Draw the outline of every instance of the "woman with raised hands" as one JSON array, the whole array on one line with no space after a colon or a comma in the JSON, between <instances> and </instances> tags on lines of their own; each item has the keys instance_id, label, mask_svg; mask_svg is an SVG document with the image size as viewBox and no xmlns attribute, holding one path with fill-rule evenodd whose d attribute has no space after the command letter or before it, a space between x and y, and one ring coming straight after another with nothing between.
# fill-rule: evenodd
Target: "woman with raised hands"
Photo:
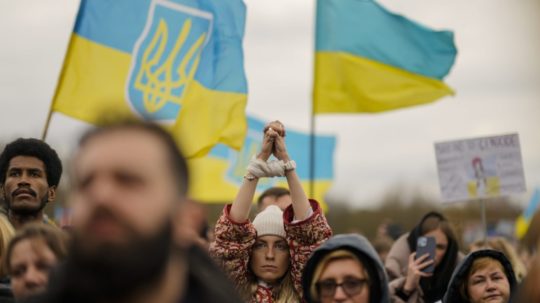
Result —
<instances>
[{"instance_id":1,"label":"woman with raised hands","mask_svg":"<svg viewBox=\"0 0 540 303\"><path fill-rule=\"evenodd\" d=\"M281 122L275 120L265 127L261 150L248 166L242 185L233 203L225 207L215 227L215 240L210 247L210 253L232 279L241 295L249 302L303 302L303 291L301 281L302 272L307 260L314 249L331 236L331 230L317 201L307 199L295 169L297 164L289 158L285 142L285 128ZM274 205L269 206L257 215L252 223L248 218L259 178L281 176L286 178L291 194L292 204L282 212L280 208ZM269 160L272 155L277 159Z\"/></svg>"}]
</instances>

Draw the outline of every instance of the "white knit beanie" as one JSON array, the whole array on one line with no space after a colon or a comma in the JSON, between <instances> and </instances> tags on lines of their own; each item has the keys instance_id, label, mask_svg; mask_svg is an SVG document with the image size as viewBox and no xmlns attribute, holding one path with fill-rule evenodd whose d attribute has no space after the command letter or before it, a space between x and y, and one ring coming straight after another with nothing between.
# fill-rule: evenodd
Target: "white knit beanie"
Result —
<instances>
[{"instance_id":1,"label":"white knit beanie","mask_svg":"<svg viewBox=\"0 0 540 303\"><path fill-rule=\"evenodd\" d=\"M279 236L283 238L287 238L286 237L283 220L283 213L279 207L275 205L270 205L265 209L257 215L253 221L253 224L257 232L258 237L266 235L272 235Z\"/></svg>"}]
</instances>

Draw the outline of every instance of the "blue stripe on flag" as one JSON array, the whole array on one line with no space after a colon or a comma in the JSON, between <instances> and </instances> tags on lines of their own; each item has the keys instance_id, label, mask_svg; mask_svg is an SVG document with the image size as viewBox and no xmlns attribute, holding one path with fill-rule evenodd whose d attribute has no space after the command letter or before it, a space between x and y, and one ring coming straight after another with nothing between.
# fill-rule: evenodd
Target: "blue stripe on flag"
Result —
<instances>
[{"instance_id":1,"label":"blue stripe on flag","mask_svg":"<svg viewBox=\"0 0 540 303\"><path fill-rule=\"evenodd\" d=\"M208 88L221 91L243 93L247 93L247 82L243 73L243 53L241 47L241 41L244 34L245 12L245 4L240 0L227 0L226 4L223 0L185 0L167 1L156 1L158 6L164 3L180 4L190 8L213 13L214 22L211 38L203 51L195 79ZM134 46L145 27L149 12L151 1L147 0L81 0L81 6L75 27L74 32L79 35L94 42L128 53L132 53Z\"/></svg>"},{"instance_id":2,"label":"blue stripe on flag","mask_svg":"<svg viewBox=\"0 0 540 303\"><path fill-rule=\"evenodd\" d=\"M540 204L540 188L536 188L523 214L523 216L526 220L530 220L533 216L535 212Z\"/></svg>"},{"instance_id":3,"label":"blue stripe on flag","mask_svg":"<svg viewBox=\"0 0 540 303\"><path fill-rule=\"evenodd\" d=\"M316 51L344 52L374 60L432 78L442 79L449 71L453 64L457 51L454 45L454 37L451 31L435 31L428 28L399 15L391 13L374 1L370 0L317 0Z\"/></svg>"}]
</instances>

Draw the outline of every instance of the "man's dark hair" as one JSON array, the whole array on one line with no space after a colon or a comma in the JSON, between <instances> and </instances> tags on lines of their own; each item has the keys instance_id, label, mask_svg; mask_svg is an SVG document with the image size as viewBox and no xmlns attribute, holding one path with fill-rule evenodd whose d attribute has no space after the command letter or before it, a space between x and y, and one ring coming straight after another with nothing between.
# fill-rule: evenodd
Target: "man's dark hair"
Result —
<instances>
[{"instance_id":1,"label":"man's dark hair","mask_svg":"<svg viewBox=\"0 0 540 303\"><path fill-rule=\"evenodd\" d=\"M45 171L49 187L58 186L62 172L62 164L55 150L51 148L48 144L41 140L32 138L20 138L6 145L4 150L0 156L0 184L4 184L9 164L12 158L19 156L35 157L43 162L45 166Z\"/></svg>"},{"instance_id":2,"label":"man's dark hair","mask_svg":"<svg viewBox=\"0 0 540 303\"><path fill-rule=\"evenodd\" d=\"M259 197L257 201L257 205L260 207L264 198L269 197L275 197L276 199L286 195L290 195L290 191L288 189L281 187L271 187L263 192Z\"/></svg>"},{"instance_id":3,"label":"man's dark hair","mask_svg":"<svg viewBox=\"0 0 540 303\"><path fill-rule=\"evenodd\" d=\"M119 130L139 130L153 135L161 141L165 147L167 155L168 154L172 172L177 179L178 188L180 189L180 194L185 196L187 193L189 177L186 159L180 149L178 144L168 132L158 125L150 122L126 120L126 121L107 123L102 127L93 129L84 134L80 139L79 146L82 147L90 140L103 134L105 134Z\"/></svg>"}]
</instances>

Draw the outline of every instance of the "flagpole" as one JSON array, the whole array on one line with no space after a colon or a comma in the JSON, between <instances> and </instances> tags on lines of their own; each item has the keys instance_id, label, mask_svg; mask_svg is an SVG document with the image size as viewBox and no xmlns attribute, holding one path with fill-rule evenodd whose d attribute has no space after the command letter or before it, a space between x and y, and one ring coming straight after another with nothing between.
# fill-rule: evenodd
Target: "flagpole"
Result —
<instances>
[{"instance_id":1,"label":"flagpole","mask_svg":"<svg viewBox=\"0 0 540 303\"><path fill-rule=\"evenodd\" d=\"M486 215L486 199L484 198L480 198L481 215L481 219L483 232L483 243L485 247L487 247L487 243L488 231Z\"/></svg>"},{"instance_id":2,"label":"flagpole","mask_svg":"<svg viewBox=\"0 0 540 303\"><path fill-rule=\"evenodd\" d=\"M66 67L66 63L70 54L71 46L73 42L73 36L72 36L69 43L68 44L66 54L63 60L62 64L62 68L60 73L57 78L57 83L53 97L53 99L51 100L48 113L43 130L41 140L45 141L48 131L54 110L53 109L53 105L58 96L60 89L60 84L62 83L64 76L64 71ZM80 11L80 6L79 8L79 13Z\"/></svg>"},{"instance_id":3,"label":"flagpole","mask_svg":"<svg viewBox=\"0 0 540 303\"><path fill-rule=\"evenodd\" d=\"M309 197L312 198L314 197L314 190L315 168L315 155L316 157L315 142L316 138L315 133L315 126L316 128L315 120L314 105L312 102L312 106L310 120L310 142L309 157L310 161L309 174L310 178L309 179Z\"/></svg>"},{"instance_id":4,"label":"flagpole","mask_svg":"<svg viewBox=\"0 0 540 303\"><path fill-rule=\"evenodd\" d=\"M314 173L315 167L315 126L316 128L315 121L315 92L316 78L315 76L313 78L312 99L311 105L310 120L309 143L309 198L314 198L314 181L315 171ZM314 75L316 72L316 68L315 57L314 60Z\"/></svg>"},{"instance_id":5,"label":"flagpole","mask_svg":"<svg viewBox=\"0 0 540 303\"><path fill-rule=\"evenodd\" d=\"M41 138L44 142L45 141L48 131L52 117L53 111L53 105L59 93L59 88L64 76L64 72L66 67L66 63L70 54L73 43L74 35L72 34L69 40L67 47L66 54L62 62L62 68L60 73L57 78L57 83L52 101L51 101L46 121L43 130ZM75 33L77 22L80 18L81 12L82 1L81 1L78 8L76 17L73 24L73 28L72 33Z\"/></svg>"},{"instance_id":6,"label":"flagpole","mask_svg":"<svg viewBox=\"0 0 540 303\"><path fill-rule=\"evenodd\" d=\"M317 83L317 69L316 50L317 36L314 32L314 43L313 72L313 80L311 109L310 124L310 140L309 155L310 159L309 168L309 192L310 198L313 198L315 194L314 184L315 176L315 170L316 162L315 164L316 152L315 148L316 144L316 138L315 133L316 129L315 112L315 103ZM319 0L315 1L315 23L314 28L317 28L317 23L319 11L318 10L318 6Z\"/></svg>"},{"instance_id":7,"label":"flagpole","mask_svg":"<svg viewBox=\"0 0 540 303\"><path fill-rule=\"evenodd\" d=\"M48 112L47 119L46 119L44 127L42 133L41 140L44 141L45 141L48 131L50 123L52 116L53 111L52 107L52 103L51 105Z\"/></svg>"}]
</instances>

